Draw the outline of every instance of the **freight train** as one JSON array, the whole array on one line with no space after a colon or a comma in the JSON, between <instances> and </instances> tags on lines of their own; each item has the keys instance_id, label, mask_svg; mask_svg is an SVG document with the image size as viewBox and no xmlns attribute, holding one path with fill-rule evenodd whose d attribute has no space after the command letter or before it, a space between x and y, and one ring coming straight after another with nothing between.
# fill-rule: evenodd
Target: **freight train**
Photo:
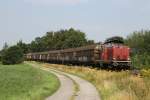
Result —
<instances>
[{"instance_id":1,"label":"freight train","mask_svg":"<svg viewBox=\"0 0 150 100\"><path fill-rule=\"evenodd\" d=\"M122 43L114 42L115 41L114 39L112 43L112 41L108 39L105 43L99 43L91 45L79 47L78 48L74 48L58 50L44 52L30 53L29 53L25 55L27 60L44 61L52 63L72 64L80 65L82 64L87 65L93 65L97 66L101 68L105 68L120 69L128 69L131 67L130 52L130 48Z\"/></svg>"}]
</instances>

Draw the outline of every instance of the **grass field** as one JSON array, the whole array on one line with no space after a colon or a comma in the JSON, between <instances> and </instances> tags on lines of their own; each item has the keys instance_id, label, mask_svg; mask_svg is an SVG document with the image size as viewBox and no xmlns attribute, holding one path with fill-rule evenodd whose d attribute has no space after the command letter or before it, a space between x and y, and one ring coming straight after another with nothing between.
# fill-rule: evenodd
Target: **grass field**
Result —
<instances>
[{"instance_id":1,"label":"grass field","mask_svg":"<svg viewBox=\"0 0 150 100\"><path fill-rule=\"evenodd\" d=\"M59 82L56 76L48 72L43 71L39 69L31 67L31 66L26 64L10 65L4 65L0 64L0 100L44 100L44 98L50 95L56 91L59 87Z\"/></svg>"},{"instance_id":2,"label":"grass field","mask_svg":"<svg viewBox=\"0 0 150 100\"><path fill-rule=\"evenodd\" d=\"M150 100L150 77L148 72L149 72L148 70L144 76L145 77L136 76L130 75L132 74L128 71L124 71L118 72L113 71L99 70L95 69L87 68L80 66L68 66L64 65L48 64L41 64L42 66L47 67L55 68L55 69L63 71L77 75L89 81L95 85L100 94L102 98L102 100ZM143 72L145 73L144 70Z\"/></svg>"}]
</instances>

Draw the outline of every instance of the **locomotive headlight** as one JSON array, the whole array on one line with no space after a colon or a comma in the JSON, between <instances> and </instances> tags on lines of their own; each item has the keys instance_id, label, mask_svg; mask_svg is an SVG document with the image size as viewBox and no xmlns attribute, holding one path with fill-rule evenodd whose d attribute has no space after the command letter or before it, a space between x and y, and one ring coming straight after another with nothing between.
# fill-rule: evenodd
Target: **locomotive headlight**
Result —
<instances>
[{"instance_id":1,"label":"locomotive headlight","mask_svg":"<svg viewBox=\"0 0 150 100\"><path fill-rule=\"evenodd\" d=\"M127 59L130 60L130 58Z\"/></svg>"},{"instance_id":2,"label":"locomotive headlight","mask_svg":"<svg viewBox=\"0 0 150 100\"><path fill-rule=\"evenodd\" d=\"M116 60L116 58L113 58L113 60Z\"/></svg>"}]
</instances>

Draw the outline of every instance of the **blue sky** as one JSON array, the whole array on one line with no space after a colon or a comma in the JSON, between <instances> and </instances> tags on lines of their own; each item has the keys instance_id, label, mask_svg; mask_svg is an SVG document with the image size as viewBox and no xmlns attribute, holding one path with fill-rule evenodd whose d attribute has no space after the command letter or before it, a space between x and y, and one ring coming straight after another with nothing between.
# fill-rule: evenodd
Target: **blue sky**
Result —
<instances>
[{"instance_id":1,"label":"blue sky","mask_svg":"<svg viewBox=\"0 0 150 100\"><path fill-rule=\"evenodd\" d=\"M150 29L150 0L0 0L0 48L2 48L4 42L8 42L10 45L14 44L21 39L25 42L29 42L35 38L35 37L44 35L48 31L55 31L61 29L67 29L71 27L78 29L86 33L88 39L92 39L96 41L102 41L106 38L112 36L117 35L125 37L132 32L137 30L146 29Z\"/></svg>"}]
</instances>

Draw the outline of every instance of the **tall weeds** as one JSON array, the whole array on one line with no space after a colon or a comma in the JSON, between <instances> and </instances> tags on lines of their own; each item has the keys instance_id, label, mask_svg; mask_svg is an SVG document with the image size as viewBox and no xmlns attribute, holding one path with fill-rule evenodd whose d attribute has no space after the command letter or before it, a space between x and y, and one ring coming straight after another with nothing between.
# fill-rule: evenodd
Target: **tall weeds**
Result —
<instances>
[{"instance_id":1,"label":"tall weeds","mask_svg":"<svg viewBox=\"0 0 150 100\"><path fill-rule=\"evenodd\" d=\"M130 71L123 71L119 72L102 70L93 69L82 66L69 66L63 65L49 64L45 64L42 66L47 67L49 67L54 68L58 70L64 71L70 73L77 75L89 81L95 85L101 96L103 100L149 100L150 96L150 77L143 77L143 78L139 76L135 76L131 75Z\"/></svg>"}]
</instances>

